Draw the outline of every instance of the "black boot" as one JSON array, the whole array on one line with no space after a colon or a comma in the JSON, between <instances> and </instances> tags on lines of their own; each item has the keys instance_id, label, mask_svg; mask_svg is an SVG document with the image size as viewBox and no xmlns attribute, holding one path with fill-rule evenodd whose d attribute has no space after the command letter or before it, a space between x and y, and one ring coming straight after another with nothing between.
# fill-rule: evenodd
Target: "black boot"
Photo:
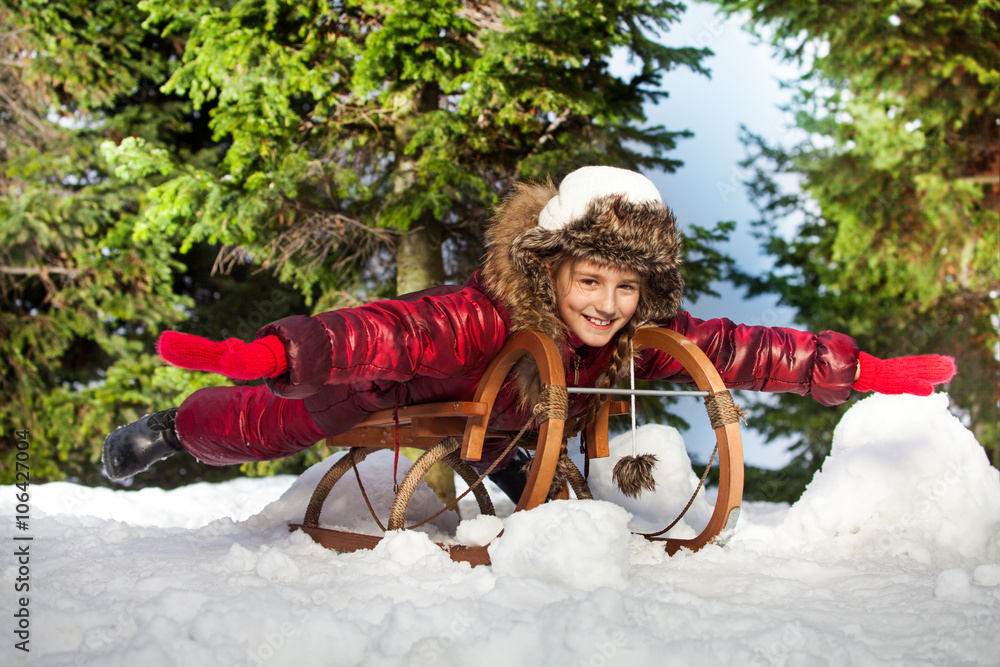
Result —
<instances>
[{"instance_id":1,"label":"black boot","mask_svg":"<svg viewBox=\"0 0 1000 667\"><path fill-rule=\"evenodd\" d=\"M522 450L518 449L512 462L507 466L489 475L489 479L495 483L515 504L519 502L527 483L528 474L524 466L531 461L531 457Z\"/></svg>"},{"instance_id":2,"label":"black boot","mask_svg":"<svg viewBox=\"0 0 1000 667\"><path fill-rule=\"evenodd\" d=\"M174 426L177 408L172 408L167 410L144 416L137 421L120 428L107 436L103 444L102 461L106 476L113 480L123 480L144 470L154 463L182 450Z\"/></svg>"}]
</instances>

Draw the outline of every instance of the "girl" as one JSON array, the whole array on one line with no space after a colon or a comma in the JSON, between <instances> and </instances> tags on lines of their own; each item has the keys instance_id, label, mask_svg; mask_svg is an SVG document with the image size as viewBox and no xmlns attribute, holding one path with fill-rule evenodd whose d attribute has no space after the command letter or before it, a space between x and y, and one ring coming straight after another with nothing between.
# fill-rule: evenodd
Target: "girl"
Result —
<instances>
[{"instance_id":1,"label":"girl","mask_svg":"<svg viewBox=\"0 0 1000 667\"><path fill-rule=\"evenodd\" d=\"M484 266L462 285L439 287L393 299L312 316L292 316L264 326L251 344L234 339L218 342L172 331L162 334L157 347L165 361L187 369L219 372L236 379L266 378L266 385L208 388L194 392L179 407L149 415L108 435L103 446L103 464L110 479L123 480L176 452L185 451L213 466L274 459L292 455L331 435L342 434L372 412L401 405L471 398L485 369L512 332L529 328L549 335L560 347L569 386L613 387L628 368L632 337L641 324L666 326L690 338L709 356L729 388L808 394L825 406L844 402L852 390L930 395L933 385L949 381L956 371L952 358L933 355L882 360L860 352L854 340L844 334L737 325L726 319L702 321L678 310L684 287L679 269L681 245L674 218L651 181L634 171L593 165L570 173L560 184L520 185L498 210L490 230ZM497 399L489 427L517 433L529 419L540 390L537 369L528 361L519 365ZM656 350L645 350L635 360L637 378L691 382L679 363ZM579 431L597 413L601 397L577 395L570 403L569 433ZM504 443L487 443L479 465L483 471L505 450Z\"/></svg>"}]
</instances>

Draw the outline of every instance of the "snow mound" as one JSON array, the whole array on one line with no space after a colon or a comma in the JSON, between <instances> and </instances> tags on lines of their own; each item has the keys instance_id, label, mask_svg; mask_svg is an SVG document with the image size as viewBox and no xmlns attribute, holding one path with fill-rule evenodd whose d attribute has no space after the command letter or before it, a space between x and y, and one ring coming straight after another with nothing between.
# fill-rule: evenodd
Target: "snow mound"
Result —
<instances>
[{"instance_id":1,"label":"snow mound","mask_svg":"<svg viewBox=\"0 0 1000 667\"><path fill-rule=\"evenodd\" d=\"M634 532L653 532L664 528L681 512L698 486L700 475L695 474L681 434L673 427L649 424L636 429L635 455L653 454L658 458L653 473L656 484L656 490L644 492L638 499L623 495L612 482L612 470L619 459L633 453L631 431L613 438L609 442L610 457L591 460L588 483L595 499L606 500L627 510L633 517L628 527ZM674 538L686 539L695 537L707 523L713 510L702 487L684 517L665 535Z\"/></svg>"},{"instance_id":2,"label":"snow mound","mask_svg":"<svg viewBox=\"0 0 1000 667\"><path fill-rule=\"evenodd\" d=\"M459 525L456 532L455 541L459 544L470 546L487 546L503 529L503 521L499 517L481 514L473 518L462 521Z\"/></svg>"},{"instance_id":3,"label":"snow mound","mask_svg":"<svg viewBox=\"0 0 1000 667\"><path fill-rule=\"evenodd\" d=\"M549 502L528 512L516 512L504 521L504 533L490 545L489 551L494 573L499 576L534 579L582 590L592 590L602 586L621 586L626 582L629 570L629 545L631 536L628 527L630 515L619 506L601 501L566 500Z\"/></svg>"},{"instance_id":4,"label":"snow mound","mask_svg":"<svg viewBox=\"0 0 1000 667\"><path fill-rule=\"evenodd\" d=\"M320 516L319 526L381 536L382 532L372 517L353 471L348 470L335 485L328 496ZM318 483L330 468L348 452L344 451L330 456L306 470L279 499L266 506L255 519L259 522L276 524L301 523L310 499ZM387 523L394 498L393 487L394 453L390 450L379 450L368 455L357 467L366 495L383 525ZM407 513L408 521L415 523L439 511L443 506L432 490L422 480L412 496ZM453 535L458 525L458 517L450 511L415 529L426 533L436 540L441 540ZM397 478L401 482L413 463L400 455Z\"/></svg>"},{"instance_id":5,"label":"snow mound","mask_svg":"<svg viewBox=\"0 0 1000 667\"><path fill-rule=\"evenodd\" d=\"M1000 555L1000 473L990 465L984 451L969 430L949 411L946 393L927 397L874 395L859 402L847 412L835 431L830 455L798 501L791 508L777 532L784 543L840 553L859 550L877 555L905 556L924 563L957 557L996 560Z\"/></svg>"},{"instance_id":6,"label":"snow mound","mask_svg":"<svg viewBox=\"0 0 1000 667\"><path fill-rule=\"evenodd\" d=\"M411 566L427 559L435 560L441 563L450 563L450 557L425 534L414 530L402 530L400 531L388 531L372 551L373 555L400 565Z\"/></svg>"}]
</instances>

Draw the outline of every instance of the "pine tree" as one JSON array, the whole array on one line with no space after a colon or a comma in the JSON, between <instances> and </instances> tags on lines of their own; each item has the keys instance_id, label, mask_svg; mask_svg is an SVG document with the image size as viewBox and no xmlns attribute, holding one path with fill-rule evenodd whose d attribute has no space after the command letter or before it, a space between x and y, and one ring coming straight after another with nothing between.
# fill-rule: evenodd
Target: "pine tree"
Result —
<instances>
[{"instance_id":1,"label":"pine tree","mask_svg":"<svg viewBox=\"0 0 1000 667\"><path fill-rule=\"evenodd\" d=\"M865 351L881 357L937 352L956 356L960 373L948 388L956 412L964 416L996 465L1000 465L1000 368L996 319L1000 302L1000 50L1000 2L850 3L722 0L719 4L728 12L748 11L752 25L769 30L781 55L809 67L791 107L809 138L792 148L769 146L759 137L745 136L755 174L750 187L763 215L762 234L778 268L763 279L743 277L753 293L770 290L798 309L798 320L813 330L833 329L852 333ZM758 405L756 422L770 436L797 436L800 456L785 473L803 485L828 451L833 428L842 413L783 396L774 408ZM790 194L776 185L783 174L799 177L803 194ZM790 239L777 230L790 219L799 225Z\"/></svg>"},{"instance_id":2,"label":"pine tree","mask_svg":"<svg viewBox=\"0 0 1000 667\"><path fill-rule=\"evenodd\" d=\"M140 27L145 15L131 3L0 3L0 18L3 61L0 67L0 164L0 474L5 479L13 479L14 432L30 431L32 480L67 479L102 484L98 463L101 441L108 430L162 406L175 405L194 389L225 380L164 367L151 350L157 331L182 325L217 335L220 326L206 327L240 296L265 290L271 300L291 308L302 304L295 292L258 278L236 286L226 285L230 298L215 297L221 276L209 276L215 253L192 252L181 261L172 245L159 239L136 239L137 216L151 180L139 176L126 182L111 175L99 147L105 141L140 135L187 164L212 163L217 149L188 101L158 90L169 76L178 45ZM185 463L192 477L233 475ZM158 480L166 486L176 483L179 472L176 466L162 470Z\"/></svg>"}]
</instances>

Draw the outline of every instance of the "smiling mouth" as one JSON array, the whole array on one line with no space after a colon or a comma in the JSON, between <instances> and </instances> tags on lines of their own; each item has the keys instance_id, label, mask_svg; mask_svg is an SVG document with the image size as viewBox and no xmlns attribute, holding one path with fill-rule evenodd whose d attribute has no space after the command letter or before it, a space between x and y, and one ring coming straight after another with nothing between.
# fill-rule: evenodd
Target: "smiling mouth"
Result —
<instances>
[{"instance_id":1,"label":"smiling mouth","mask_svg":"<svg viewBox=\"0 0 1000 667\"><path fill-rule=\"evenodd\" d=\"M584 315L583 317L589 322L594 325L600 327L606 327L611 324L611 320L605 320L599 319Z\"/></svg>"}]
</instances>

